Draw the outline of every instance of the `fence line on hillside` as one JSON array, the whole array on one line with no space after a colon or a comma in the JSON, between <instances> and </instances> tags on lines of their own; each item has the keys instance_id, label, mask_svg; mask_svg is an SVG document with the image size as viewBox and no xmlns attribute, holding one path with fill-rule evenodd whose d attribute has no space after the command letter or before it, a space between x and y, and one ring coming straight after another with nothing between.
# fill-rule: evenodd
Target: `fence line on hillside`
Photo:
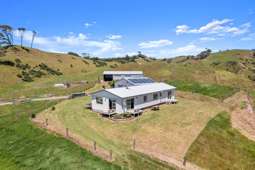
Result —
<instances>
[{"instance_id":1,"label":"fence line on hillside","mask_svg":"<svg viewBox=\"0 0 255 170\"><path fill-rule=\"evenodd\" d=\"M95 155L100 157L104 159L105 160L110 161L110 162L114 160L114 156L112 151L111 149L107 150L100 146L99 146L97 142L93 140L91 141L86 141L82 139L81 138L81 137L72 132L69 128L55 129L52 121L51 123L47 117L45 120L39 120L35 118L33 121L34 122L39 126L46 129L50 132L61 135L63 137L69 140L87 150Z\"/></svg>"}]
</instances>

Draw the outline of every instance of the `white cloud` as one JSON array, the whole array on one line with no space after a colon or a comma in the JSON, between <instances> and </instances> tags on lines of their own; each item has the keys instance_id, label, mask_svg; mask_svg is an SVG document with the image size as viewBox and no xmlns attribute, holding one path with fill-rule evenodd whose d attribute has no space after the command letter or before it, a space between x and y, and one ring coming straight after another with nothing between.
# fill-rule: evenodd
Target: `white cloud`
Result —
<instances>
[{"instance_id":1,"label":"white cloud","mask_svg":"<svg viewBox=\"0 0 255 170\"><path fill-rule=\"evenodd\" d=\"M163 39L159 40L153 41L143 42L142 42L138 44L140 48L145 49L152 48L156 48L168 46L173 44L173 42L169 40Z\"/></svg>"},{"instance_id":2,"label":"white cloud","mask_svg":"<svg viewBox=\"0 0 255 170\"><path fill-rule=\"evenodd\" d=\"M204 49L197 46L193 44L188 44L188 45L176 48L171 52L177 55L193 55L202 51L203 49L204 51Z\"/></svg>"},{"instance_id":3,"label":"white cloud","mask_svg":"<svg viewBox=\"0 0 255 170\"><path fill-rule=\"evenodd\" d=\"M212 37L202 37L201 36L200 41L213 41L218 40L216 38Z\"/></svg>"},{"instance_id":4,"label":"white cloud","mask_svg":"<svg viewBox=\"0 0 255 170\"><path fill-rule=\"evenodd\" d=\"M74 50L78 52L82 52L87 51L91 53L91 54L100 55L104 55L104 53L110 52L114 52L122 49L121 45L119 42L110 40L104 40L100 41L94 40L89 39L86 35L82 33L77 34L71 33L70 33L66 36L59 36L45 37L37 35L34 41L34 45L39 48L41 49L48 50L52 52L59 51L66 52ZM30 43L32 38L32 32L27 30L24 34L24 40L28 43ZM17 39L19 36L18 31L14 31L14 35Z\"/></svg>"},{"instance_id":5,"label":"white cloud","mask_svg":"<svg viewBox=\"0 0 255 170\"><path fill-rule=\"evenodd\" d=\"M176 27L176 32L177 36L178 34L187 33L189 31L189 27L186 25L180 25Z\"/></svg>"},{"instance_id":6,"label":"white cloud","mask_svg":"<svg viewBox=\"0 0 255 170\"><path fill-rule=\"evenodd\" d=\"M201 33L208 34L214 34L223 35L227 34L236 35L240 35L249 32L251 25L250 23L246 23L239 26L232 26L233 24L233 20L229 19L225 19L221 20L214 20L210 22L205 25L198 28L190 29L190 27L186 25L180 25L176 27L176 33L177 35L186 33L201 34Z\"/></svg>"},{"instance_id":7,"label":"white cloud","mask_svg":"<svg viewBox=\"0 0 255 170\"><path fill-rule=\"evenodd\" d=\"M143 53L152 57L167 57L165 58L171 57L169 58L173 57L185 55L195 55L199 53L205 49L205 48L200 47L194 44L189 44L175 48L155 50L149 49L151 50L143 51Z\"/></svg>"},{"instance_id":8,"label":"white cloud","mask_svg":"<svg viewBox=\"0 0 255 170\"><path fill-rule=\"evenodd\" d=\"M116 35L118 34L114 35L110 35L106 36L108 39L113 40L121 39L122 37L122 35Z\"/></svg>"},{"instance_id":9,"label":"white cloud","mask_svg":"<svg viewBox=\"0 0 255 170\"><path fill-rule=\"evenodd\" d=\"M94 21L92 22L88 22L84 23L84 25L87 29L88 28L96 24L96 22Z\"/></svg>"}]
</instances>

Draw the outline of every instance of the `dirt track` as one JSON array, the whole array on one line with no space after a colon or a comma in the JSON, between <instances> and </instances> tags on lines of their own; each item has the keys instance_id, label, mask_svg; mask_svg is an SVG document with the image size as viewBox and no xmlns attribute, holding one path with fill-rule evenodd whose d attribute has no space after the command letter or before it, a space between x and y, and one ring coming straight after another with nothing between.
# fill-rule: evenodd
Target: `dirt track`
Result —
<instances>
[{"instance_id":1,"label":"dirt track","mask_svg":"<svg viewBox=\"0 0 255 170\"><path fill-rule=\"evenodd\" d=\"M255 114L251 104L251 102L249 98L245 92L240 92L238 93L237 93L233 96L229 98L224 101L226 103L230 106L231 110L231 119L232 127L237 129L241 133L248 138L255 141ZM246 105L242 106L241 105L242 101Z\"/></svg>"}]
</instances>

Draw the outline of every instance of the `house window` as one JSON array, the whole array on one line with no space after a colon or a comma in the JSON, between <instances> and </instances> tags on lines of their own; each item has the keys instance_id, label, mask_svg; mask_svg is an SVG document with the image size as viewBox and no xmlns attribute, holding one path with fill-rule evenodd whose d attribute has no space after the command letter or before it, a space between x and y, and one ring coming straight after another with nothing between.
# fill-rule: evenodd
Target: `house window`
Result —
<instances>
[{"instance_id":1,"label":"house window","mask_svg":"<svg viewBox=\"0 0 255 170\"><path fill-rule=\"evenodd\" d=\"M112 109L115 110L116 110L116 101L114 101L116 100L112 101Z\"/></svg>"},{"instance_id":2,"label":"house window","mask_svg":"<svg viewBox=\"0 0 255 170\"><path fill-rule=\"evenodd\" d=\"M153 100L157 100L158 98L158 93L154 93L153 96Z\"/></svg>"},{"instance_id":3,"label":"house window","mask_svg":"<svg viewBox=\"0 0 255 170\"><path fill-rule=\"evenodd\" d=\"M99 104L103 104L103 98L101 97L96 97L96 103Z\"/></svg>"},{"instance_id":4,"label":"house window","mask_svg":"<svg viewBox=\"0 0 255 170\"><path fill-rule=\"evenodd\" d=\"M130 109L134 109L134 98L126 100L126 104L128 111Z\"/></svg>"},{"instance_id":5,"label":"house window","mask_svg":"<svg viewBox=\"0 0 255 170\"><path fill-rule=\"evenodd\" d=\"M170 99L172 95L172 91L168 91L168 98Z\"/></svg>"},{"instance_id":6,"label":"house window","mask_svg":"<svg viewBox=\"0 0 255 170\"><path fill-rule=\"evenodd\" d=\"M109 98L109 108L112 110L116 110L116 100L110 100Z\"/></svg>"},{"instance_id":7,"label":"house window","mask_svg":"<svg viewBox=\"0 0 255 170\"><path fill-rule=\"evenodd\" d=\"M145 102L147 102L147 96L143 96L144 103Z\"/></svg>"},{"instance_id":8,"label":"house window","mask_svg":"<svg viewBox=\"0 0 255 170\"><path fill-rule=\"evenodd\" d=\"M162 92L158 93L160 94L160 97L162 97Z\"/></svg>"}]
</instances>

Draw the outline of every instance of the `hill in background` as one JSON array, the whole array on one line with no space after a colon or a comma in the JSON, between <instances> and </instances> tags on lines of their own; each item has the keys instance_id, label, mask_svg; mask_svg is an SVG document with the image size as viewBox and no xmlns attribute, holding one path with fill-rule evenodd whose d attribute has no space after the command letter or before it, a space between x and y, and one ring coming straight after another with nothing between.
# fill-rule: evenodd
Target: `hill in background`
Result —
<instances>
[{"instance_id":1,"label":"hill in background","mask_svg":"<svg viewBox=\"0 0 255 170\"><path fill-rule=\"evenodd\" d=\"M82 91L96 84L100 78L103 70L141 70L148 76L153 78L158 81L163 81L171 83L177 86L184 85L194 88L206 85L218 85L247 90L254 94L253 90L255 77L255 61L254 52L249 50L230 50L214 53L201 53L196 56L182 56L174 58L164 59L155 59L147 57L141 54L134 56L128 56L121 58L102 59L98 58L83 58L73 53L66 54L45 52L37 49L23 48L16 46L5 49L1 49L0 56L0 98L12 98L30 96L35 96L49 94L59 95L66 94L73 92ZM65 83L65 81L74 85L66 89L61 89L53 87L55 83Z\"/></svg>"}]
</instances>

